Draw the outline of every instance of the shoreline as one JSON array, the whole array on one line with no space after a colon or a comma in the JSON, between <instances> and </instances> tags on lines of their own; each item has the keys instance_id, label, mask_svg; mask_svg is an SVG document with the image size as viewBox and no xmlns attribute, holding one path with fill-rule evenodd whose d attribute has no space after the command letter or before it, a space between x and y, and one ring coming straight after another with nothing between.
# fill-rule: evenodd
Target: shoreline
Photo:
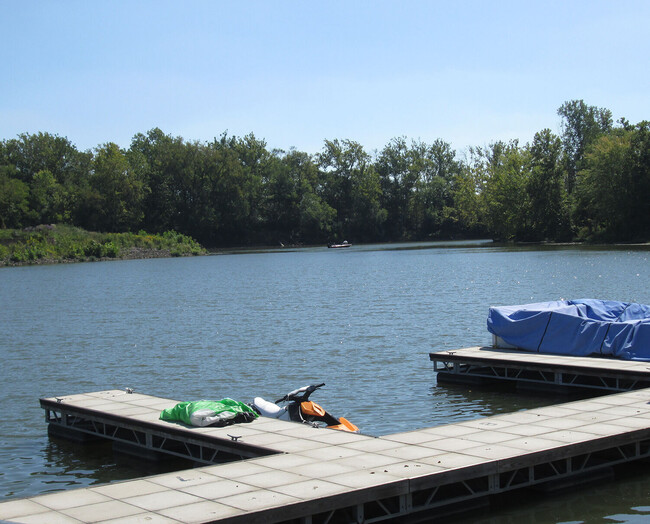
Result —
<instances>
[{"instance_id":1,"label":"shoreline","mask_svg":"<svg viewBox=\"0 0 650 524\"><path fill-rule=\"evenodd\" d=\"M303 248L323 247L319 244L307 245L306 244L294 245L271 246L267 245L251 246L233 246L202 248L201 252L172 253L171 249L163 249L145 248L134 246L124 249L125 253L115 256L89 256L81 258L47 258L47 257L21 261L0 260L0 269L4 267L17 267L94 262L125 260L142 260L158 258L170 258L219 255L225 252L247 252L264 250L285 251L293 251ZM513 247L555 247L612 248L650 248L650 242L634 242L592 243L576 241L572 242L504 242L491 241L496 245L505 245ZM399 244L412 242L417 243L419 241L380 242L379 245ZM431 241L438 242L455 241L451 239ZM490 243L490 238L485 240Z\"/></svg>"},{"instance_id":2,"label":"shoreline","mask_svg":"<svg viewBox=\"0 0 650 524\"><path fill-rule=\"evenodd\" d=\"M20 267L46 265L68 264L94 262L98 262L128 260L142 260L158 258L178 258L183 257L206 256L212 254L208 252L197 254L190 253L186 254L172 254L170 250L160 250L136 248L132 248L124 255L112 257L103 257L69 258L53 259L45 258L27 261L14 262L10 261L0 264L0 269L4 267Z\"/></svg>"}]
</instances>

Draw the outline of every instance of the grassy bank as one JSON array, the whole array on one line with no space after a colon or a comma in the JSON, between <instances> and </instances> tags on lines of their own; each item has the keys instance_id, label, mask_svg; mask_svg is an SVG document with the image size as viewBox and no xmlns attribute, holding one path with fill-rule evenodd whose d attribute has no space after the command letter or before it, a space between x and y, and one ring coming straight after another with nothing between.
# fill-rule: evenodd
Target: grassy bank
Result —
<instances>
[{"instance_id":1,"label":"grassy bank","mask_svg":"<svg viewBox=\"0 0 650 524\"><path fill-rule=\"evenodd\" d=\"M138 233L97 233L70 226L60 225L42 225L34 228L20 229L0 229L0 266L87 261L111 259L126 259L200 255L206 253L205 249L192 238L173 231L152 235L142 231Z\"/></svg>"}]
</instances>

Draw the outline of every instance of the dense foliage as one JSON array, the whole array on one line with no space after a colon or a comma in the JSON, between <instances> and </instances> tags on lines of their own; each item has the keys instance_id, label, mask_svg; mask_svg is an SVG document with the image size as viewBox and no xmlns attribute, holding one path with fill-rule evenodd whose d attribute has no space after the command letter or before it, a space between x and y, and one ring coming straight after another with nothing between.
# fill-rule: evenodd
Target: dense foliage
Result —
<instances>
[{"instance_id":1,"label":"dense foliage","mask_svg":"<svg viewBox=\"0 0 650 524\"><path fill-rule=\"evenodd\" d=\"M442 139L428 144L397 137L372 155L354 140L325 140L322 151L313 155L295 150L268 150L266 143L251 134L242 138L224 134L208 143L191 142L156 129L135 136L126 151L110 142L91 151L81 152L65 138L44 133L22 135L0 142L0 228L22 228L45 224L66 224L101 232L176 231L209 246L265 244L315 244L343 238L359 242L490 236L495 239L528 241L588 239L607 241L648 240L650 229L650 123L646 121L633 125L622 119L614 126L610 110L589 106L580 100L564 103L558 110L562 125L561 137L544 128L527 144L497 141L487 146L471 148L462 158Z\"/></svg>"},{"instance_id":2,"label":"dense foliage","mask_svg":"<svg viewBox=\"0 0 650 524\"><path fill-rule=\"evenodd\" d=\"M194 240L179 233L171 231L156 235L151 235L142 231L138 233L107 233L89 232L73 226L57 225L41 225L18 230L14 229L0 229L0 265L17 265L47 262L84 261L105 259L128 258L144 258L166 256L183 256L204 254L205 250Z\"/></svg>"}]
</instances>

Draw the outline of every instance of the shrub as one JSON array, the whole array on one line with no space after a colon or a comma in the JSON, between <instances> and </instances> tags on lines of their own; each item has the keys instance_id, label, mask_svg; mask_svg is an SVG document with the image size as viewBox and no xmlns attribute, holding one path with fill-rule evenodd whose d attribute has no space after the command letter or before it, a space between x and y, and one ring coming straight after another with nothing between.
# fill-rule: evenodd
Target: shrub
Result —
<instances>
[{"instance_id":1,"label":"shrub","mask_svg":"<svg viewBox=\"0 0 650 524\"><path fill-rule=\"evenodd\" d=\"M58 225L52 226L31 228L23 230L0 230L0 265L10 263L22 264L44 259L53 261L72 260L83 260L103 258L118 258L123 251L129 252L133 248L143 248L147 250L158 250L162 255L183 256L204 254L204 248L193 239L175 231L152 235L142 231L138 233L106 233L88 232L74 226Z\"/></svg>"},{"instance_id":2,"label":"shrub","mask_svg":"<svg viewBox=\"0 0 650 524\"><path fill-rule=\"evenodd\" d=\"M111 258L115 258L118 256L119 252L119 248L115 243L111 241L112 242L107 242L102 246L102 250L103 256Z\"/></svg>"},{"instance_id":3,"label":"shrub","mask_svg":"<svg viewBox=\"0 0 650 524\"><path fill-rule=\"evenodd\" d=\"M83 251L85 256L90 257L102 257L102 245L95 241L96 240L92 240L86 244Z\"/></svg>"},{"instance_id":4,"label":"shrub","mask_svg":"<svg viewBox=\"0 0 650 524\"><path fill-rule=\"evenodd\" d=\"M21 244L20 246L16 246L12 251L10 258L11 263L12 262L23 262L27 260L27 256L24 248Z\"/></svg>"}]
</instances>

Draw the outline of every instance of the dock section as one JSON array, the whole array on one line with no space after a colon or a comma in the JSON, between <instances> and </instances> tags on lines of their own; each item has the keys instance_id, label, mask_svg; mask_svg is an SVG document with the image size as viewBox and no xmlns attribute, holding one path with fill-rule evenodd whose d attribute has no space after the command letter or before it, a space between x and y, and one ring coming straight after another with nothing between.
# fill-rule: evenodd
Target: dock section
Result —
<instances>
[{"instance_id":1,"label":"dock section","mask_svg":"<svg viewBox=\"0 0 650 524\"><path fill-rule=\"evenodd\" d=\"M175 426L189 438L212 439L220 446L230 446L228 453L237 455L237 446L247 446L242 456L254 451L267 455L123 482L55 493L0 503L0 520L12 522L146 522L301 523L402 521L407 517L436 515L460 503L464 508L487 497L525 487L547 485L585 475L591 476L617 465L650 457L650 389L642 389L574 402L390 435L378 438L266 419L224 428L191 428L156 420L157 413L174 401L112 391L49 400L59 407L58 416L47 415L49 424L58 424L56 417L66 418L62 406L92 411L98 418L105 409L115 424L118 413L133 429L146 422L148 433L166 432L165 426ZM55 408L46 401L46 412Z\"/></svg>"},{"instance_id":2,"label":"dock section","mask_svg":"<svg viewBox=\"0 0 650 524\"><path fill-rule=\"evenodd\" d=\"M513 349L505 349L489 347L471 347L462 349L436 352L429 354L440 383L491 384L510 384L526 388L552 389L558 392L585 391L595 393L602 392L606 393L628 391L650 387L650 363L604 358L544 354Z\"/></svg>"},{"instance_id":3,"label":"dock section","mask_svg":"<svg viewBox=\"0 0 650 524\"><path fill-rule=\"evenodd\" d=\"M48 431L52 435L79 441L92 440L97 438L111 440L118 449L152 458L158 455L171 455L191 460L201 464L214 464L284 452L281 445L274 449L271 442L277 439L286 423L269 419L255 425L255 430L248 424L239 424L234 431L227 427L189 428L183 424L163 421L159 419L161 411L174 406L178 401L118 390L111 390L92 393L41 399L40 404L45 411L45 419L48 424Z\"/></svg>"}]
</instances>

